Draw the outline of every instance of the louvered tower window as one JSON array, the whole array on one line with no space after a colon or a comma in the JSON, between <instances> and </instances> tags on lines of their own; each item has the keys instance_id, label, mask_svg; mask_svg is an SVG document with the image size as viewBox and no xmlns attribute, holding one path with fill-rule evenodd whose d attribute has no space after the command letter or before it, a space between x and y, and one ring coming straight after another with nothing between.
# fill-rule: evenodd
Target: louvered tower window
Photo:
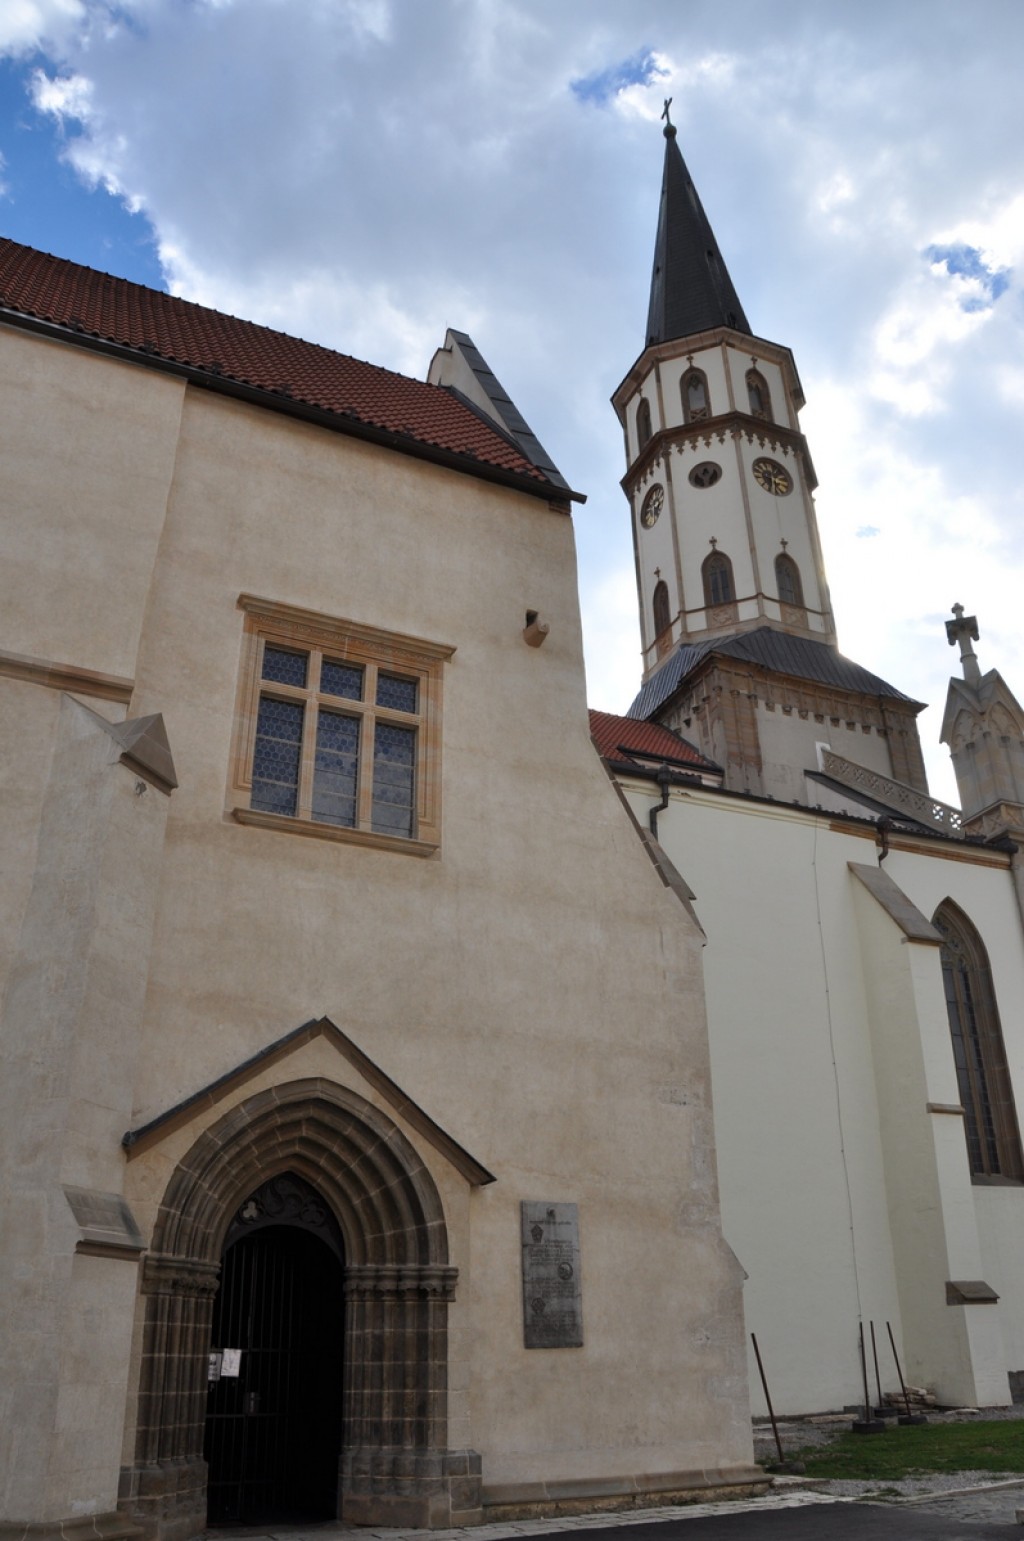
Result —
<instances>
[{"instance_id":1,"label":"louvered tower window","mask_svg":"<svg viewBox=\"0 0 1024 1541\"><path fill-rule=\"evenodd\" d=\"M772 421L771 399L767 384L764 378L757 370L752 369L747 372L746 380L749 408L752 415L764 420Z\"/></svg>"},{"instance_id":2,"label":"louvered tower window","mask_svg":"<svg viewBox=\"0 0 1024 1541\"><path fill-rule=\"evenodd\" d=\"M660 580L654 591L652 604L656 645L659 657L667 650L671 641L670 631L671 619L668 587L664 580Z\"/></svg>"},{"instance_id":3,"label":"louvered tower window","mask_svg":"<svg viewBox=\"0 0 1024 1541\"><path fill-rule=\"evenodd\" d=\"M684 421L688 423L706 420L710 416L709 397L706 377L700 369L692 369L681 379L681 390Z\"/></svg>"},{"instance_id":4,"label":"louvered tower window","mask_svg":"<svg viewBox=\"0 0 1024 1541\"><path fill-rule=\"evenodd\" d=\"M638 450L642 450L652 436L652 423L650 405L645 398L640 401L637 411L636 420L636 427Z\"/></svg>"},{"instance_id":5,"label":"louvered tower window","mask_svg":"<svg viewBox=\"0 0 1024 1541\"><path fill-rule=\"evenodd\" d=\"M794 559L785 554L780 554L775 559L775 571L778 597L781 602L794 606L802 607L804 603L799 569Z\"/></svg>"},{"instance_id":6,"label":"louvered tower window","mask_svg":"<svg viewBox=\"0 0 1024 1541\"><path fill-rule=\"evenodd\" d=\"M735 598L735 590L731 563L728 557L716 550L705 559L702 568L702 573L705 601L707 606L718 606L733 602Z\"/></svg>"}]
</instances>

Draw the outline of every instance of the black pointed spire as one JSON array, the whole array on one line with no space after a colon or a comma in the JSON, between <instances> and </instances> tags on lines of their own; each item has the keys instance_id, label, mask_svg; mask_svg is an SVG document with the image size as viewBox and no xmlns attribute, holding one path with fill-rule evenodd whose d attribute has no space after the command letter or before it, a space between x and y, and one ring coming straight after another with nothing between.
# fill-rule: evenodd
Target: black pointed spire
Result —
<instances>
[{"instance_id":1,"label":"black pointed spire","mask_svg":"<svg viewBox=\"0 0 1024 1541\"><path fill-rule=\"evenodd\" d=\"M666 102L666 149L645 347L725 325L749 335L750 328L676 140L677 130L669 119Z\"/></svg>"}]
</instances>

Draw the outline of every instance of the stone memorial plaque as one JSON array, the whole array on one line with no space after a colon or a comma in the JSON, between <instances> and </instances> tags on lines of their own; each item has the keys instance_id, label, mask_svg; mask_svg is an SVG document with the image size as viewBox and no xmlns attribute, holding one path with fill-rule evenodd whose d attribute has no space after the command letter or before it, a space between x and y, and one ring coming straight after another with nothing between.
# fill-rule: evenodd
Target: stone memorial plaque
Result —
<instances>
[{"instance_id":1,"label":"stone memorial plaque","mask_svg":"<svg viewBox=\"0 0 1024 1541\"><path fill-rule=\"evenodd\" d=\"M583 1345L578 1209L575 1203L548 1203L541 1201L523 1201L521 1205L524 1339L525 1348L559 1348L578 1347Z\"/></svg>"}]
</instances>

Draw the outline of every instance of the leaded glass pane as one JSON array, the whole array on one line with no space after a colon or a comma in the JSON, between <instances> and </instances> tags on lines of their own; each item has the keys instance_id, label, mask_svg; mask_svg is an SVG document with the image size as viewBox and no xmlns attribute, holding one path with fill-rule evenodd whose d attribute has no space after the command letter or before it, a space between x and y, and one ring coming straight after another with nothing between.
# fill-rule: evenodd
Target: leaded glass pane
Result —
<instances>
[{"instance_id":1,"label":"leaded glass pane","mask_svg":"<svg viewBox=\"0 0 1024 1541\"><path fill-rule=\"evenodd\" d=\"M321 711L317 723L312 810L313 820L349 827L355 827L360 720L337 713Z\"/></svg>"},{"instance_id":2,"label":"leaded glass pane","mask_svg":"<svg viewBox=\"0 0 1024 1541\"><path fill-rule=\"evenodd\" d=\"M354 700L361 700L363 696L363 681L364 671L361 666L355 666L326 659L322 662L320 688L322 693Z\"/></svg>"},{"instance_id":3,"label":"leaded glass pane","mask_svg":"<svg viewBox=\"0 0 1024 1541\"><path fill-rule=\"evenodd\" d=\"M307 682L308 654L293 652L267 645L264 650L262 678L266 680L304 688Z\"/></svg>"},{"instance_id":4,"label":"leaded glass pane","mask_svg":"<svg viewBox=\"0 0 1024 1541\"><path fill-rule=\"evenodd\" d=\"M417 682L379 673L377 682L376 705L387 708L413 713L417 711Z\"/></svg>"},{"instance_id":5,"label":"leaded glass pane","mask_svg":"<svg viewBox=\"0 0 1024 1541\"><path fill-rule=\"evenodd\" d=\"M299 702L286 702L263 696L259 705L256 740L253 761L253 782L251 804L253 809L291 816L296 814L304 706Z\"/></svg>"},{"instance_id":6,"label":"leaded glass pane","mask_svg":"<svg viewBox=\"0 0 1024 1541\"><path fill-rule=\"evenodd\" d=\"M415 730L395 726L378 720L375 731L374 749L372 829L376 832L412 838L414 831L415 779Z\"/></svg>"}]
</instances>

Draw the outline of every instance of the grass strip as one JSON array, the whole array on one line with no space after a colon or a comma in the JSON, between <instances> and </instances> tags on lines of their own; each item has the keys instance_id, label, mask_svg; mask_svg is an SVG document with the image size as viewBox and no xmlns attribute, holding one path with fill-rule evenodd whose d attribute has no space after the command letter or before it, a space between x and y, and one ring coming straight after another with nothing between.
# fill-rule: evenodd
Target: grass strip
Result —
<instances>
[{"instance_id":1,"label":"grass strip","mask_svg":"<svg viewBox=\"0 0 1024 1541\"><path fill-rule=\"evenodd\" d=\"M876 1436L845 1433L827 1447L799 1451L799 1459L805 1463L808 1477L862 1480L908 1478L921 1473L944 1473L973 1470L1024 1474L1024 1421L1009 1420L926 1425L915 1427L892 1426Z\"/></svg>"}]
</instances>

